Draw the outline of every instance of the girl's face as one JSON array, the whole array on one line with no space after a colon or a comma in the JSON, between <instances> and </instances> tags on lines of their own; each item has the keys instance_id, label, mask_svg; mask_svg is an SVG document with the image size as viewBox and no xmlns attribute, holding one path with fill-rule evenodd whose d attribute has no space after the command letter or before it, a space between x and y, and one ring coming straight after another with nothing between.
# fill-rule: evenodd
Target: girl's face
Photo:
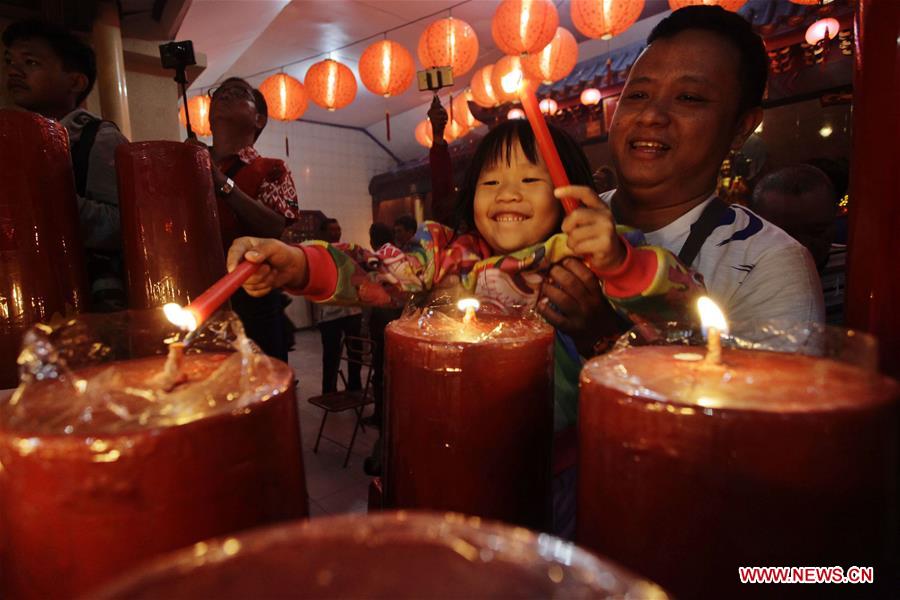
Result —
<instances>
[{"instance_id":1,"label":"girl's face","mask_svg":"<svg viewBox=\"0 0 900 600\"><path fill-rule=\"evenodd\" d=\"M540 158L538 165L528 161L518 141L513 146L508 166L505 156L501 156L493 165L484 167L479 175L474 200L474 217L477 230L495 252L506 254L545 241L558 227L561 215L561 204L553 195L553 186L546 166Z\"/></svg>"}]
</instances>

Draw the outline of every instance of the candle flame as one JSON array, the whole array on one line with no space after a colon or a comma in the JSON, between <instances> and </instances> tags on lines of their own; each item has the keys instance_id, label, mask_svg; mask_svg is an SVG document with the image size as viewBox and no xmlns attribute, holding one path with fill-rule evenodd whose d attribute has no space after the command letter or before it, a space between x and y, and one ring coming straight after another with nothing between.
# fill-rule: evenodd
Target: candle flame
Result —
<instances>
[{"instance_id":1,"label":"candle flame","mask_svg":"<svg viewBox=\"0 0 900 600\"><path fill-rule=\"evenodd\" d=\"M168 303L163 306L163 310L166 317L172 324L186 331L192 331L196 329L197 325L197 321L194 314L177 303Z\"/></svg>"},{"instance_id":2,"label":"candle flame","mask_svg":"<svg viewBox=\"0 0 900 600\"><path fill-rule=\"evenodd\" d=\"M518 91L524 79L522 70L518 68L514 68L507 74L501 77L501 85L505 93L510 94L514 93Z\"/></svg>"},{"instance_id":3,"label":"candle flame","mask_svg":"<svg viewBox=\"0 0 900 600\"><path fill-rule=\"evenodd\" d=\"M463 320L464 323L470 323L475 317L475 311L477 311L480 306L480 302L475 298L462 298L457 303L458 308L465 313Z\"/></svg>"},{"instance_id":4,"label":"candle flame","mask_svg":"<svg viewBox=\"0 0 900 600\"><path fill-rule=\"evenodd\" d=\"M697 308L700 315L702 330L704 337L706 337L710 328L714 328L723 334L727 334L729 330L724 314L715 302L706 296L701 296L697 302Z\"/></svg>"}]
</instances>

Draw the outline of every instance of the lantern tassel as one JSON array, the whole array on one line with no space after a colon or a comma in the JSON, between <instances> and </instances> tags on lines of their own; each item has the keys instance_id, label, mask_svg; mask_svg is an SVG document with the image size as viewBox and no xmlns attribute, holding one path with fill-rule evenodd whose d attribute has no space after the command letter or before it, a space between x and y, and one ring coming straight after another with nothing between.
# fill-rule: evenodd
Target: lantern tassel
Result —
<instances>
[{"instance_id":1,"label":"lantern tassel","mask_svg":"<svg viewBox=\"0 0 900 600\"><path fill-rule=\"evenodd\" d=\"M385 112L386 130L386 138L389 143L391 140L390 116L389 111L388 110Z\"/></svg>"},{"instance_id":2,"label":"lantern tassel","mask_svg":"<svg viewBox=\"0 0 900 600\"><path fill-rule=\"evenodd\" d=\"M285 134L285 149L286 157L289 157L289 143L287 134Z\"/></svg>"}]
</instances>

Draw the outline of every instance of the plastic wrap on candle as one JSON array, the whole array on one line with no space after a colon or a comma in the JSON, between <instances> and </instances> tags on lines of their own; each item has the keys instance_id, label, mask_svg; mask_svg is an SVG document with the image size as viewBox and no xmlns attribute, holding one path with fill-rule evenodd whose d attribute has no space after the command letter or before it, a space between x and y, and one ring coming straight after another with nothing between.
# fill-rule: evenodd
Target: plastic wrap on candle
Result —
<instances>
[{"instance_id":1,"label":"plastic wrap on candle","mask_svg":"<svg viewBox=\"0 0 900 600\"><path fill-rule=\"evenodd\" d=\"M505 311L484 301L472 322L463 322L464 313L452 302L435 302L406 314L386 329L386 359L385 502L387 507L455 511L537 528L548 527L550 500L550 465L553 428L553 329L531 312Z\"/></svg>"},{"instance_id":2,"label":"plastic wrap on candle","mask_svg":"<svg viewBox=\"0 0 900 600\"><path fill-rule=\"evenodd\" d=\"M189 337L183 363L186 379L170 390L155 383L166 360L163 340L176 338L160 309L84 316L55 327L39 326L26 333L22 356L23 379L13 396L0 399L0 520L3 532L0 547L0 596L13 599L75 597L149 557L219 535L308 514L293 375L289 366L262 355L243 334L236 316L219 315ZM154 331L158 345L154 348L148 341Z\"/></svg>"},{"instance_id":3,"label":"plastic wrap on candle","mask_svg":"<svg viewBox=\"0 0 900 600\"><path fill-rule=\"evenodd\" d=\"M658 587L557 538L457 514L387 512L370 516L356 515L329 517L207 542L176 554L127 576L97 594L97 599L216 598L222 599L273 598L301 595L312 598L569 598L573 599L634 598L660 600L668 596Z\"/></svg>"},{"instance_id":4,"label":"plastic wrap on candle","mask_svg":"<svg viewBox=\"0 0 900 600\"><path fill-rule=\"evenodd\" d=\"M59 124L28 111L0 110L0 172L3 182L0 194L0 389L16 387L18 381L16 359L22 335L34 323L68 316L85 310L88 297L83 255L78 227L78 212L66 130Z\"/></svg>"},{"instance_id":5,"label":"plastic wrap on candle","mask_svg":"<svg viewBox=\"0 0 900 600\"><path fill-rule=\"evenodd\" d=\"M626 335L611 353L591 360L582 370L579 409L579 459L577 541L655 580L679 597L756 597L758 590L740 584L736 575L738 566L785 565L875 565L875 573L888 571L896 546L890 535L897 515L898 430L900 385L875 371L876 342L864 333L814 325L786 327L760 324L723 338L722 365L707 365L701 333L688 327L649 328ZM817 598L823 591L810 589Z\"/></svg>"},{"instance_id":6,"label":"plastic wrap on candle","mask_svg":"<svg viewBox=\"0 0 900 600\"><path fill-rule=\"evenodd\" d=\"M153 308L172 302L186 305L226 273L224 252L220 232L208 150L186 143L155 141L120 145L116 152L125 261L128 280L129 305L133 308Z\"/></svg>"}]
</instances>

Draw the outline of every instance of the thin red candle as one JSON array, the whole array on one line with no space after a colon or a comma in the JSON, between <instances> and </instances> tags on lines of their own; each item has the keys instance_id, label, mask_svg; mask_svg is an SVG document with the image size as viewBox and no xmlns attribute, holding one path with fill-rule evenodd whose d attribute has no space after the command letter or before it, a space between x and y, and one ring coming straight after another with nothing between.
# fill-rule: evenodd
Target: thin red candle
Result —
<instances>
[{"instance_id":1,"label":"thin red candle","mask_svg":"<svg viewBox=\"0 0 900 600\"><path fill-rule=\"evenodd\" d=\"M549 171L554 187L562 187L570 185L569 179L554 143L544 117L540 110L539 103L535 91L533 83L527 80L523 80L519 88L519 98L528 120L532 128L538 148ZM576 198L566 197L561 200L567 215L579 207L579 202Z\"/></svg>"},{"instance_id":2,"label":"thin red candle","mask_svg":"<svg viewBox=\"0 0 900 600\"><path fill-rule=\"evenodd\" d=\"M244 261L237 265L235 269L220 279L199 296L185 308L196 319L196 325L201 324L240 288L247 279L258 270L260 264Z\"/></svg>"}]
</instances>

